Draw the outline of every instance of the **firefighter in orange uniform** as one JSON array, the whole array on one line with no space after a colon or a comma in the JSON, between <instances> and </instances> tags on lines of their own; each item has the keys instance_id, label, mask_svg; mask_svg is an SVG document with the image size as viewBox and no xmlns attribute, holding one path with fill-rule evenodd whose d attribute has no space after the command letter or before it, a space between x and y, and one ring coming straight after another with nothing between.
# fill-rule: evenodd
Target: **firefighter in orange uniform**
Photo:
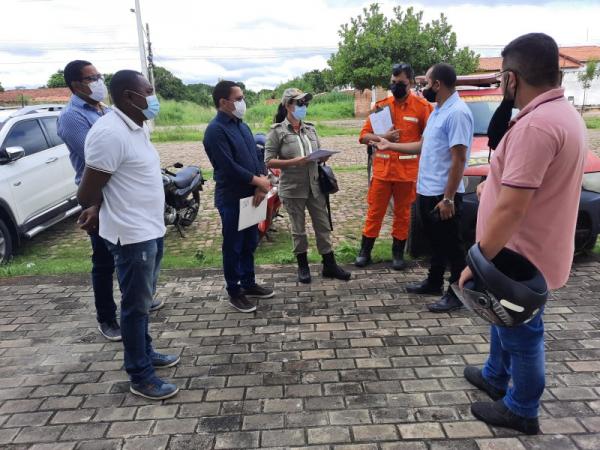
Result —
<instances>
[{"instance_id":1,"label":"firefighter in orange uniform","mask_svg":"<svg viewBox=\"0 0 600 450\"><path fill-rule=\"evenodd\" d=\"M373 175L368 193L368 211L362 235L361 248L355 262L356 266L363 267L371 263L371 253L375 240L379 235L382 224L391 196L393 195L394 203L392 234L393 240L392 252L394 270L401 270L405 267L404 250L409 231L410 213L411 205L416 197L416 182L418 171L418 156L405 154L389 150L382 151L378 150L373 154ZM393 65L390 88L394 95L376 103L376 110L389 107L394 128L383 135L375 135L368 117L360 134L359 142L366 145L383 137L393 142L405 143L419 141L424 130L432 108L429 102L411 92L410 88L414 81L414 71L409 64L402 63Z\"/></svg>"}]
</instances>

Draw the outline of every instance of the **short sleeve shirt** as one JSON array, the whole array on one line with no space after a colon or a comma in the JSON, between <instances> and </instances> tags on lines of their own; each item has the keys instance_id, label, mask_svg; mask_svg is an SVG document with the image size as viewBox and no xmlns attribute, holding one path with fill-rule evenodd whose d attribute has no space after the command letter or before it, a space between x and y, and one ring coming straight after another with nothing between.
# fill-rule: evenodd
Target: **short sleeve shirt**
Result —
<instances>
[{"instance_id":1,"label":"short sleeve shirt","mask_svg":"<svg viewBox=\"0 0 600 450\"><path fill-rule=\"evenodd\" d=\"M530 102L513 120L510 128L492 155L489 176L482 193L477 220L477 241L483 237L499 197L502 186L514 188L535 190L529 209L517 230L507 243L507 247L525 256L541 271L552 290L565 285L569 275L574 249L574 236L577 218L583 173L586 156L585 139L585 126L580 115L566 99L562 87L543 93Z\"/></svg>"},{"instance_id":2,"label":"short sleeve shirt","mask_svg":"<svg viewBox=\"0 0 600 450\"><path fill-rule=\"evenodd\" d=\"M159 155L150 141L148 128L139 126L118 109L114 107L113 111L98 119L88 134L85 143L85 156L86 166L92 169L110 174L110 179L103 189L103 202L100 208L99 221L99 235L114 244L128 245L163 237L166 230L164 223L164 192Z\"/></svg>"},{"instance_id":3,"label":"short sleeve shirt","mask_svg":"<svg viewBox=\"0 0 600 450\"><path fill-rule=\"evenodd\" d=\"M451 148L460 144L467 148L467 161L468 161L474 133L474 120L470 109L459 97L456 91L441 106L437 105L429 117L423 136L423 140L417 185L417 193L424 196L437 196L444 193L452 163L452 153ZM457 193L464 193L464 185L461 179Z\"/></svg>"}]
</instances>

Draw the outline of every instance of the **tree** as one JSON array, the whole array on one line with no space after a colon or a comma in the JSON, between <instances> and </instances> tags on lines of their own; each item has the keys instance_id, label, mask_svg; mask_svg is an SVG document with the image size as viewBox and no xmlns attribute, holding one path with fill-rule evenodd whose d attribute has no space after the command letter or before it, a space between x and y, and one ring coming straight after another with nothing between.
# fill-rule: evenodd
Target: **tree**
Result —
<instances>
[{"instance_id":1,"label":"tree","mask_svg":"<svg viewBox=\"0 0 600 450\"><path fill-rule=\"evenodd\" d=\"M67 85L64 79L64 72L61 68L59 70L50 76L47 85L48 88L54 88L67 87Z\"/></svg>"},{"instance_id":2,"label":"tree","mask_svg":"<svg viewBox=\"0 0 600 450\"><path fill-rule=\"evenodd\" d=\"M110 83L114 74L112 73L105 73L104 75L103 73L104 81L107 87L111 86L110 85Z\"/></svg>"},{"instance_id":3,"label":"tree","mask_svg":"<svg viewBox=\"0 0 600 450\"><path fill-rule=\"evenodd\" d=\"M471 73L477 69L479 56L466 47L458 49L456 35L452 30L452 26L448 24L445 16L441 14L439 19L423 24L423 11L415 12L411 6L404 11L400 6L394 8L394 16L389 20L380 10L378 4L371 4L369 8L362 9L364 14L352 19L350 23L342 25L338 33L341 39L338 45L338 50L328 61L333 73L333 79L337 85L351 84L358 89L370 88L375 85L384 86L388 84L392 64L403 61L410 63L417 74L424 74L431 65L440 62L447 62L454 66L458 74Z\"/></svg>"},{"instance_id":4,"label":"tree","mask_svg":"<svg viewBox=\"0 0 600 450\"><path fill-rule=\"evenodd\" d=\"M584 71L578 74L578 79L582 86L583 90L583 98L581 110L582 114L584 112L586 99L586 91L591 88L593 80L596 78L600 78L600 67L597 61L593 60L587 61L587 63Z\"/></svg>"},{"instance_id":5,"label":"tree","mask_svg":"<svg viewBox=\"0 0 600 450\"><path fill-rule=\"evenodd\" d=\"M1 83L0 84L0 92L4 92L4 89Z\"/></svg>"},{"instance_id":6,"label":"tree","mask_svg":"<svg viewBox=\"0 0 600 450\"><path fill-rule=\"evenodd\" d=\"M185 100L187 95L186 87L180 79L174 75L168 70L159 66L155 66L154 71L155 85L156 91L163 99Z\"/></svg>"}]
</instances>

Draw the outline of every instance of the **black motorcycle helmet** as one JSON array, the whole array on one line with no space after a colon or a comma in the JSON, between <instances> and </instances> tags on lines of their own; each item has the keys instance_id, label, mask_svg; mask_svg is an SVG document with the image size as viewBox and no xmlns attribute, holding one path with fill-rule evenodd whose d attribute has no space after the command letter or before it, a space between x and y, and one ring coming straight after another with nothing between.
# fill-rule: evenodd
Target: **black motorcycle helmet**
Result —
<instances>
[{"instance_id":1,"label":"black motorcycle helmet","mask_svg":"<svg viewBox=\"0 0 600 450\"><path fill-rule=\"evenodd\" d=\"M505 248L494 258L490 261L482 254L479 244L475 244L470 249L467 255L467 264L473 273L473 279L468 281L461 292L457 285L453 285L454 291L466 306L487 321L496 325L510 327L519 325L532 319L546 303L548 295L548 290L546 282L542 274L528 259L512 250Z\"/></svg>"}]
</instances>

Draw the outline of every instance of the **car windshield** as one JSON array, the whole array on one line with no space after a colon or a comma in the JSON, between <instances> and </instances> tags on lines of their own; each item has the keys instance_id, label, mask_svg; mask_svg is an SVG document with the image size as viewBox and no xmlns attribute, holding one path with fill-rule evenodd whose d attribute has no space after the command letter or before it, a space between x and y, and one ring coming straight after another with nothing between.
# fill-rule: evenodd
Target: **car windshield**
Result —
<instances>
[{"instance_id":1,"label":"car windshield","mask_svg":"<svg viewBox=\"0 0 600 450\"><path fill-rule=\"evenodd\" d=\"M471 110L474 120L474 135L487 135L488 126L492 116L497 108L500 104L500 101L485 101L481 102L465 102Z\"/></svg>"}]
</instances>

